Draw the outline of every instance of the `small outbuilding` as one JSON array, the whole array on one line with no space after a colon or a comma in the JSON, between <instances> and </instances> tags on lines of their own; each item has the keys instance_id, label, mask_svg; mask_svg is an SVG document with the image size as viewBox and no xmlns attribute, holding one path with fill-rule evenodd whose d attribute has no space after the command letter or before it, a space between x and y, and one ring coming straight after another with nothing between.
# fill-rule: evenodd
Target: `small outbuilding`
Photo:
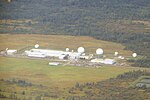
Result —
<instances>
[{"instance_id":1,"label":"small outbuilding","mask_svg":"<svg viewBox=\"0 0 150 100\"><path fill-rule=\"evenodd\" d=\"M104 64L112 64L116 63L115 60L111 59L105 59L104 62Z\"/></svg>"},{"instance_id":2,"label":"small outbuilding","mask_svg":"<svg viewBox=\"0 0 150 100\"><path fill-rule=\"evenodd\" d=\"M7 55L12 55L18 52L16 51L18 50L8 50L6 51Z\"/></svg>"},{"instance_id":3,"label":"small outbuilding","mask_svg":"<svg viewBox=\"0 0 150 100\"><path fill-rule=\"evenodd\" d=\"M55 62L49 62L49 65L52 66L56 66L60 64L61 63Z\"/></svg>"},{"instance_id":4,"label":"small outbuilding","mask_svg":"<svg viewBox=\"0 0 150 100\"><path fill-rule=\"evenodd\" d=\"M91 62L96 63L108 64L112 64L116 63L115 60L111 59L92 59Z\"/></svg>"}]
</instances>

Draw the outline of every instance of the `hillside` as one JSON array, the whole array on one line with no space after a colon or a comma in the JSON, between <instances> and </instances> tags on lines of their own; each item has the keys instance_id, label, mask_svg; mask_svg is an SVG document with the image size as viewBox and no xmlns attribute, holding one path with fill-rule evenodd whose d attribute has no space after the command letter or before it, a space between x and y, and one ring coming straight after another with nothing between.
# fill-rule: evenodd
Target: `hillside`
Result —
<instances>
[{"instance_id":1,"label":"hillside","mask_svg":"<svg viewBox=\"0 0 150 100\"><path fill-rule=\"evenodd\" d=\"M5 100L40 100L43 98L45 100L74 100L69 98L76 95L81 96L87 96L89 95L80 91L72 90L75 94L69 92L70 90L76 83L83 84L94 82L95 83L99 82L104 81L110 78L114 78L123 73L131 71L144 70L150 72L150 69L148 68L131 67L129 63L125 60L117 60L118 64L112 65L98 65L98 67L94 67L94 65L87 66L87 64L82 65L79 66L67 64L75 60L64 60L49 58L36 58L28 57L24 55L24 51L33 48L36 43L40 44L40 48L59 50L63 50L64 51L66 47L68 47L76 52L79 46L84 46L87 54L89 53L95 55L95 50L99 47L104 48L104 53L107 58L114 58L114 51L118 51L120 56L121 55L126 58L131 56L132 52L128 50L124 50L125 46L118 43L110 42L101 40L97 40L91 37L85 36L75 36L53 35L29 34L0 34L0 51L6 52L5 51L6 48L12 49L16 49L18 50L17 54L13 55L0 55L0 99ZM49 62L59 62L61 65L55 66L49 65ZM111 87L110 83L106 83L110 86L109 88L102 88L107 91L104 93L108 93ZM146 93L142 92L143 98L148 97ZM116 80L115 83L120 84L120 81ZM86 60L78 60L84 62ZM139 72L140 75L144 73ZM133 93L130 90L129 93ZM86 61L88 63L91 61ZM121 88L116 88L117 90ZM40 97L41 99L36 99ZM86 90L86 86L84 89ZM134 76L138 77L137 75ZM110 98L112 97L107 97Z\"/></svg>"},{"instance_id":2,"label":"hillside","mask_svg":"<svg viewBox=\"0 0 150 100\"><path fill-rule=\"evenodd\" d=\"M7 0L0 0L0 33L27 33L36 34L34 33L43 34L54 34L58 35L62 34L69 35L83 35L95 37L98 39L110 41L117 42L124 44L126 48L138 53L138 54L143 56L143 59L139 61L132 61L135 62L139 62L135 64L142 67L150 67L150 51L149 53L150 45L150 11L150 0L91 0L41 0L12 0L8 4Z\"/></svg>"},{"instance_id":3,"label":"hillside","mask_svg":"<svg viewBox=\"0 0 150 100\"><path fill-rule=\"evenodd\" d=\"M46 33L53 32L62 34L81 35L94 35L102 33L114 33L118 32L133 33L149 32L150 28L149 29L150 22L149 24L150 12L150 1L148 0L131 0L133 1L127 0L91 0L41 0L13 0L10 3L6 2L8 0L1 0L0 3L0 19L2 20L6 19L21 20L32 20L27 22L19 23L13 23L15 28L12 32L18 32L23 33L27 32L32 33ZM32 27L31 29L21 28L16 28L19 26L25 26ZM39 23L32 23L32 21L36 21ZM4 28L4 30L0 32L7 32ZM10 26L9 23L5 22ZM138 21L141 20L143 21Z\"/></svg>"},{"instance_id":4,"label":"hillside","mask_svg":"<svg viewBox=\"0 0 150 100\"><path fill-rule=\"evenodd\" d=\"M67 97L70 100L104 100L134 100L132 99L139 100L148 100L150 99L149 92L149 88L145 88L144 86L140 88L141 87L135 87L137 86L131 87L131 84L133 84L135 80L139 78L139 77L144 75L149 76L150 74L149 72L143 71L134 71L132 72L128 72L121 75L119 75L115 78L112 78L104 81L93 83L88 82L83 84L77 83L76 84L74 87L70 88L69 92L71 95ZM84 96L80 96L80 94L84 94Z\"/></svg>"},{"instance_id":5,"label":"hillside","mask_svg":"<svg viewBox=\"0 0 150 100\"><path fill-rule=\"evenodd\" d=\"M44 0L13 0L10 3L6 2L8 0L1 0L1 11L2 9L3 13L0 18L13 19L34 19L49 20L54 19L58 20L58 18L62 18L64 22L68 20L69 22L69 20L72 21L68 23L70 23L77 19L81 19L88 16L89 17L93 17L99 19L106 19L110 18L115 19L121 18L120 19L126 18L133 19L145 19L150 17L150 12L149 14L150 6L150 1L148 0L123 0L91 0Z\"/></svg>"}]
</instances>

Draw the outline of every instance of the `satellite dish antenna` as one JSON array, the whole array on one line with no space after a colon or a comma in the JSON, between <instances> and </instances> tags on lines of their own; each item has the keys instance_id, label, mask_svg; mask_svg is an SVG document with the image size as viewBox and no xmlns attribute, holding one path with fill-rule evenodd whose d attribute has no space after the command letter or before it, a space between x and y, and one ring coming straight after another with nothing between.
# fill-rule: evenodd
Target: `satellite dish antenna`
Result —
<instances>
[{"instance_id":1,"label":"satellite dish antenna","mask_svg":"<svg viewBox=\"0 0 150 100\"><path fill-rule=\"evenodd\" d=\"M78 53L84 53L85 51L86 50L82 47L80 47L77 49Z\"/></svg>"},{"instance_id":2,"label":"satellite dish antenna","mask_svg":"<svg viewBox=\"0 0 150 100\"><path fill-rule=\"evenodd\" d=\"M69 52L69 48L66 48L66 52Z\"/></svg>"},{"instance_id":3,"label":"satellite dish antenna","mask_svg":"<svg viewBox=\"0 0 150 100\"><path fill-rule=\"evenodd\" d=\"M8 49L9 48L6 48L6 52Z\"/></svg>"},{"instance_id":4,"label":"satellite dish antenna","mask_svg":"<svg viewBox=\"0 0 150 100\"><path fill-rule=\"evenodd\" d=\"M33 47L38 48L39 48L39 44L37 44Z\"/></svg>"},{"instance_id":5,"label":"satellite dish antenna","mask_svg":"<svg viewBox=\"0 0 150 100\"><path fill-rule=\"evenodd\" d=\"M138 56L136 55L138 54L134 53L132 55L134 58Z\"/></svg>"},{"instance_id":6,"label":"satellite dish antenna","mask_svg":"<svg viewBox=\"0 0 150 100\"><path fill-rule=\"evenodd\" d=\"M103 49L99 48L96 50L96 54L101 55L103 54Z\"/></svg>"},{"instance_id":7,"label":"satellite dish antenna","mask_svg":"<svg viewBox=\"0 0 150 100\"><path fill-rule=\"evenodd\" d=\"M122 60L126 58L122 56L121 58Z\"/></svg>"},{"instance_id":8,"label":"satellite dish antenna","mask_svg":"<svg viewBox=\"0 0 150 100\"><path fill-rule=\"evenodd\" d=\"M116 56L120 53L117 52L115 52L114 55Z\"/></svg>"}]
</instances>

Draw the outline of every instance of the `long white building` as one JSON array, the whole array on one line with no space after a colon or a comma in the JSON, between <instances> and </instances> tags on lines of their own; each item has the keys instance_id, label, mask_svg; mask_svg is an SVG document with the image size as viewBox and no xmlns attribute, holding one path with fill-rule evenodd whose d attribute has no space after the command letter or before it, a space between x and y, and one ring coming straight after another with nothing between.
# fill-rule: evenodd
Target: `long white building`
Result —
<instances>
[{"instance_id":1,"label":"long white building","mask_svg":"<svg viewBox=\"0 0 150 100\"><path fill-rule=\"evenodd\" d=\"M75 52L69 52L57 50L42 49L32 49L28 51L25 51L26 55L30 57L38 57L42 58L49 57L56 57L60 59L64 59L67 55L69 57L67 58L74 59L78 59L81 55L83 53Z\"/></svg>"}]
</instances>

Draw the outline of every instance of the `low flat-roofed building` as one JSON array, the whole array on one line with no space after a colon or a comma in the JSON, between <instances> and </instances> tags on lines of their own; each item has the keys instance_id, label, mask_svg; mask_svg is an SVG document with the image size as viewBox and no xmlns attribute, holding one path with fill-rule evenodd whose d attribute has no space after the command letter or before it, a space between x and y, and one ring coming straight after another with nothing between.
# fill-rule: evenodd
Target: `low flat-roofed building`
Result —
<instances>
[{"instance_id":1,"label":"low flat-roofed building","mask_svg":"<svg viewBox=\"0 0 150 100\"><path fill-rule=\"evenodd\" d=\"M7 55L12 55L18 52L16 51L18 50L8 50L6 51Z\"/></svg>"},{"instance_id":2,"label":"low flat-roofed building","mask_svg":"<svg viewBox=\"0 0 150 100\"><path fill-rule=\"evenodd\" d=\"M56 66L60 64L61 63L55 62L49 62L49 65L52 66Z\"/></svg>"},{"instance_id":3,"label":"low flat-roofed building","mask_svg":"<svg viewBox=\"0 0 150 100\"><path fill-rule=\"evenodd\" d=\"M146 77L148 78L143 78L139 80L136 84L136 87L143 87L150 88L150 77Z\"/></svg>"},{"instance_id":4,"label":"low flat-roofed building","mask_svg":"<svg viewBox=\"0 0 150 100\"><path fill-rule=\"evenodd\" d=\"M96 63L108 64L112 64L116 63L115 60L111 59L92 59L91 62Z\"/></svg>"},{"instance_id":5,"label":"low flat-roofed building","mask_svg":"<svg viewBox=\"0 0 150 100\"><path fill-rule=\"evenodd\" d=\"M29 58L30 57L33 57L44 58L46 57L46 55L42 53L32 52L28 53Z\"/></svg>"},{"instance_id":6,"label":"low flat-roofed building","mask_svg":"<svg viewBox=\"0 0 150 100\"><path fill-rule=\"evenodd\" d=\"M47 57L56 57L60 59L64 59L67 55L69 57L67 58L74 59L78 59L81 55L81 53L75 52L69 52L57 50L42 49L32 49L28 51L25 51L26 55L30 57L44 57L42 58Z\"/></svg>"}]
</instances>

